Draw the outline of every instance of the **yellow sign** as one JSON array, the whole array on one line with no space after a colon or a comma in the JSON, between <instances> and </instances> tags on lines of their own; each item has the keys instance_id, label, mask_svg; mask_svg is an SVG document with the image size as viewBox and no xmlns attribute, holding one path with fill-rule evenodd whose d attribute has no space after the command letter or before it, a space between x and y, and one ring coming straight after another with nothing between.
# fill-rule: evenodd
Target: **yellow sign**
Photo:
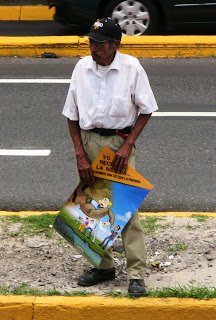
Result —
<instances>
[{"instance_id":1,"label":"yellow sign","mask_svg":"<svg viewBox=\"0 0 216 320\"><path fill-rule=\"evenodd\" d=\"M115 153L106 147L103 147L103 148L100 153L92 164L92 169L95 177L103 178L109 180L110 180L124 184L130 185L134 186L151 190L154 186L150 183L144 178L134 169L130 166L128 165L127 169L125 173L115 173L111 165L113 158L114 160Z\"/></svg>"}]
</instances>

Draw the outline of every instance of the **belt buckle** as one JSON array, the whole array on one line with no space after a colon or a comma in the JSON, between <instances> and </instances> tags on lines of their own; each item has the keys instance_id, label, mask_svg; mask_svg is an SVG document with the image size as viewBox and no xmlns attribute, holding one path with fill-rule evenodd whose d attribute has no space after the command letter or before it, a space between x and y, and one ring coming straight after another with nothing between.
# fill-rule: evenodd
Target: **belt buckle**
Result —
<instances>
[{"instance_id":1,"label":"belt buckle","mask_svg":"<svg viewBox=\"0 0 216 320\"><path fill-rule=\"evenodd\" d=\"M103 135L103 130L102 129L98 129L98 133L99 135Z\"/></svg>"}]
</instances>

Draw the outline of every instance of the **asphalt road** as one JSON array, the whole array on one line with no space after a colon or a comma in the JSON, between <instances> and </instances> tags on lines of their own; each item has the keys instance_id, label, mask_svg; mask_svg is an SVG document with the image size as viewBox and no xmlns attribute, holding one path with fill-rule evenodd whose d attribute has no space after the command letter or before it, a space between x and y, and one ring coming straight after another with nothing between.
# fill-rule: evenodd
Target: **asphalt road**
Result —
<instances>
[{"instance_id":1,"label":"asphalt road","mask_svg":"<svg viewBox=\"0 0 216 320\"><path fill-rule=\"evenodd\" d=\"M83 35L83 31L79 29L81 28L69 27L61 24L55 21L0 21L0 36L50 36L73 35ZM171 30L164 32L161 29L159 34L174 35L215 35L216 33L215 26L211 27L203 25L202 28L196 26L188 28L183 26L179 27L175 30Z\"/></svg>"},{"instance_id":2,"label":"asphalt road","mask_svg":"<svg viewBox=\"0 0 216 320\"><path fill-rule=\"evenodd\" d=\"M48 149L52 151L48 157L0 156L1 177L0 181L1 193L0 210L59 210L72 192L76 185L75 155L66 124L66 120L61 114L68 88L68 84L72 71L77 59L71 58L48 59L36 58L0 58L0 85L1 107L0 111L1 123L1 134L0 149ZM215 117L159 117L153 116L137 142L137 170L155 186L139 209L146 211L216 211L215 187L216 183L216 134ZM149 77L151 85L159 105L161 111L173 112L180 111L193 112L197 111L206 112L216 112L216 87L215 83L216 71L214 58L193 59L140 59ZM11 83L12 79L47 79L47 82L55 78L57 83L19 83ZM63 79L69 80L63 83L59 83Z\"/></svg>"},{"instance_id":3,"label":"asphalt road","mask_svg":"<svg viewBox=\"0 0 216 320\"><path fill-rule=\"evenodd\" d=\"M73 29L54 21L0 21L0 36L51 36L72 35L77 35L78 31L78 30Z\"/></svg>"}]
</instances>

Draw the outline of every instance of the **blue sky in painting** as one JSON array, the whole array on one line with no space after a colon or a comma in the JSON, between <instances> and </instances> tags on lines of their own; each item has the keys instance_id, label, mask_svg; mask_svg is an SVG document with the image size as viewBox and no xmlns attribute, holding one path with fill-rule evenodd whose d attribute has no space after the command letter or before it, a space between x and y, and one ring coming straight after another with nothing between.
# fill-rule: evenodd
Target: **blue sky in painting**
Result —
<instances>
[{"instance_id":1,"label":"blue sky in painting","mask_svg":"<svg viewBox=\"0 0 216 320\"><path fill-rule=\"evenodd\" d=\"M112 193L113 197L112 199L113 205L111 208L114 213L115 217L115 225L120 225L121 227L125 226L125 225L128 220L126 221L135 211L146 197L150 190L136 187L128 185L115 182L112 182Z\"/></svg>"}]
</instances>

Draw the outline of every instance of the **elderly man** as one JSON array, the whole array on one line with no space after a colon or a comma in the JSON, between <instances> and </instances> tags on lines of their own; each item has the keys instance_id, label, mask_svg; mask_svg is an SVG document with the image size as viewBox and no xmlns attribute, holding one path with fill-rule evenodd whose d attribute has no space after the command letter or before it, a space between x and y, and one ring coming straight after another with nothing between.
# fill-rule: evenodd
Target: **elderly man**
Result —
<instances>
[{"instance_id":1,"label":"elderly man","mask_svg":"<svg viewBox=\"0 0 216 320\"><path fill-rule=\"evenodd\" d=\"M87 56L78 62L73 72L69 89L63 112L67 118L71 136L75 150L79 175L81 180L88 185L93 183L95 179L91 168L91 164L105 145L116 153L112 163L113 170L118 173L126 170L128 164L135 168L135 142L150 118L152 112L158 110L157 105L146 74L137 58L118 52L121 39L121 28L112 18L103 18L95 22L87 35L92 56ZM130 279L128 294L135 296L141 296L145 292L144 283L144 278L146 270L146 250L142 228L139 221L138 213L136 211L122 232L122 238L127 259L127 272ZM92 269L86 274L79 277L78 284L82 286L89 286L94 285L102 281L113 280L115 276L114 262L111 249L109 249L103 258L99 268Z\"/></svg>"}]
</instances>

